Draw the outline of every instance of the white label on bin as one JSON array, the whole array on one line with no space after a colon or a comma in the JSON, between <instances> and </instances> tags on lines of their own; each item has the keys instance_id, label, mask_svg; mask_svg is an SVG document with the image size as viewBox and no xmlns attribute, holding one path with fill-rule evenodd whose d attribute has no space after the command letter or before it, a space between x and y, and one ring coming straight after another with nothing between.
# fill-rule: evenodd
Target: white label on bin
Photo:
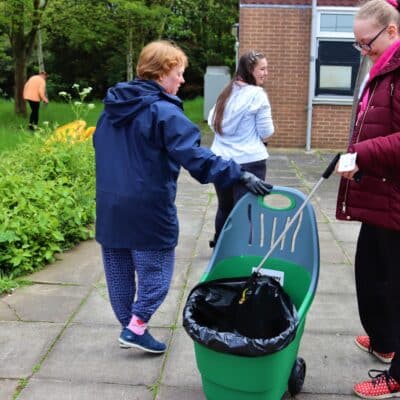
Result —
<instances>
[{"instance_id":1,"label":"white label on bin","mask_svg":"<svg viewBox=\"0 0 400 400\"><path fill-rule=\"evenodd\" d=\"M261 275L268 276L278 281L283 288L284 282L284 272L275 270L261 268L259 272L260 274ZM258 268L253 268L252 272L256 272L254 271Z\"/></svg>"}]
</instances>

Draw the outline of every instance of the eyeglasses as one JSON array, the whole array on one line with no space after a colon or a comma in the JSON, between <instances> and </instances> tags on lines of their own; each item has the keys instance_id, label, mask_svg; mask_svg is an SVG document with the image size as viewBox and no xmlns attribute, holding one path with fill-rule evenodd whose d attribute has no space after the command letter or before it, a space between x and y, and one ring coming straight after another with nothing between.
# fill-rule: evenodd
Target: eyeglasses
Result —
<instances>
[{"instance_id":1,"label":"eyeglasses","mask_svg":"<svg viewBox=\"0 0 400 400\"><path fill-rule=\"evenodd\" d=\"M371 46L374 41L388 28L388 25L387 25L374 36L369 42L364 44L364 43L355 42L353 43L353 47L357 50L361 52L362 51L368 52L371 51Z\"/></svg>"}]
</instances>

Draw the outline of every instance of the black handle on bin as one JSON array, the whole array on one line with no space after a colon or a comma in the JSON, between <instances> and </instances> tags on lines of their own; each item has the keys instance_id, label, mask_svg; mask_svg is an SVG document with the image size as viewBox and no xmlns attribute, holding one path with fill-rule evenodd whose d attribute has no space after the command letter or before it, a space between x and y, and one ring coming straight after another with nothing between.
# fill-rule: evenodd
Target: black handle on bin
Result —
<instances>
[{"instance_id":1,"label":"black handle on bin","mask_svg":"<svg viewBox=\"0 0 400 400\"><path fill-rule=\"evenodd\" d=\"M332 160L322 175L322 176L324 179L328 179L330 177L334 170L337 163L338 162L341 155L341 153L337 153L335 157Z\"/></svg>"}]
</instances>

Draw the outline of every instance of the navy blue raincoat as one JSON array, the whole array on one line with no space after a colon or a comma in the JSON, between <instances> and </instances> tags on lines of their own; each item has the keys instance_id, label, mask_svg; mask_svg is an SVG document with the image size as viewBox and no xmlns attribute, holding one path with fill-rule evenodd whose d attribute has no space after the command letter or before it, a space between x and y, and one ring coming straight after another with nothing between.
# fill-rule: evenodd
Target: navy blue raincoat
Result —
<instances>
[{"instance_id":1,"label":"navy blue raincoat","mask_svg":"<svg viewBox=\"0 0 400 400\"><path fill-rule=\"evenodd\" d=\"M160 85L150 80L136 79L126 83L120 83L109 89L104 101L105 107L96 126L94 141L96 164L96 240L105 247L114 248L127 248L141 250L154 250L175 248L178 240L178 222L175 202L178 177L181 165L188 170L193 177L201 183L213 182L221 186L229 186L238 180L241 174L240 166L232 161L226 161L217 156L208 149L200 146L200 131L184 114L181 101L178 97L167 94Z\"/></svg>"}]
</instances>

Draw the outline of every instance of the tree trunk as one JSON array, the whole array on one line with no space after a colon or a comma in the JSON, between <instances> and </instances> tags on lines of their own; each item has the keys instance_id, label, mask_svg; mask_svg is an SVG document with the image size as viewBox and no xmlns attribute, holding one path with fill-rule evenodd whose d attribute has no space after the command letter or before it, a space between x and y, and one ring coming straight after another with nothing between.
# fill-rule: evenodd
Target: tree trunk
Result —
<instances>
[{"instance_id":1,"label":"tree trunk","mask_svg":"<svg viewBox=\"0 0 400 400\"><path fill-rule=\"evenodd\" d=\"M15 101L14 105L15 113L21 115L26 116L26 104L23 98L23 91L24 85L26 81L26 59L23 51L19 51L21 52L16 53L14 59L14 80L15 84L14 89L14 97Z\"/></svg>"},{"instance_id":2,"label":"tree trunk","mask_svg":"<svg viewBox=\"0 0 400 400\"><path fill-rule=\"evenodd\" d=\"M130 26L128 27L129 31L128 35L127 52L127 81L129 81L133 79L133 47L132 42L133 36L132 27Z\"/></svg>"},{"instance_id":3,"label":"tree trunk","mask_svg":"<svg viewBox=\"0 0 400 400\"><path fill-rule=\"evenodd\" d=\"M10 26L10 42L13 55L14 71L14 94L15 104L14 108L16 114L26 115L26 105L23 96L23 89L26 79L26 65L32 53L42 14L47 5L49 0L33 0L33 12L28 16L24 0L13 0L10 4L10 13L11 17ZM25 26L26 18L30 23L30 30Z\"/></svg>"},{"instance_id":4,"label":"tree trunk","mask_svg":"<svg viewBox=\"0 0 400 400\"><path fill-rule=\"evenodd\" d=\"M43 50L41 33L40 26L37 32L37 49L38 67L38 71L40 72L45 71L44 61L43 54Z\"/></svg>"}]
</instances>

